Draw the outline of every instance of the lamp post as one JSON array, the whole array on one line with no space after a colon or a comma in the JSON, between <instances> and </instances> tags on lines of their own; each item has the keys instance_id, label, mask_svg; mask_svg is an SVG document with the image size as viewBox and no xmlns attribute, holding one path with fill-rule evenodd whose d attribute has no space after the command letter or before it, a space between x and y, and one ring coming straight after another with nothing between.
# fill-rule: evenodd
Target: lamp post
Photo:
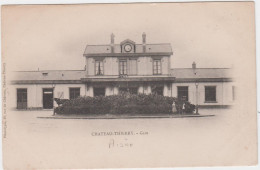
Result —
<instances>
[{"instance_id":1,"label":"lamp post","mask_svg":"<svg viewBox=\"0 0 260 170\"><path fill-rule=\"evenodd\" d=\"M198 83L197 82L195 83L196 87L196 114L198 114Z\"/></svg>"},{"instance_id":2,"label":"lamp post","mask_svg":"<svg viewBox=\"0 0 260 170\"><path fill-rule=\"evenodd\" d=\"M53 94L53 116L55 116L55 101L54 99L55 95L54 97L55 93L54 92L55 88L55 84L53 83L52 82Z\"/></svg>"}]
</instances>

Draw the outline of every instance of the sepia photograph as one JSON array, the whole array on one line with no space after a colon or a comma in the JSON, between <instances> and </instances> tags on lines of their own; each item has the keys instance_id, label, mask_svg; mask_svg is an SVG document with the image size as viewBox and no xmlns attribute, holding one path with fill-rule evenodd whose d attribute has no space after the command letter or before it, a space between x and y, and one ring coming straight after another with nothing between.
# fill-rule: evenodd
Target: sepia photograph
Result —
<instances>
[{"instance_id":1,"label":"sepia photograph","mask_svg":"<svg viewBox=\"0 0 260 170\"><path fill-rule=\"evenodd\" d=\"M235 166L253 166L258 164L257 145L256 60L255 27L255 9L254 2L187 2L183 3L74 4L58 5L3 5L1 9L2 63L2 113L3 165L4 169L82 169L105 168L157 168Z\"/></svg>"}]
</instances>

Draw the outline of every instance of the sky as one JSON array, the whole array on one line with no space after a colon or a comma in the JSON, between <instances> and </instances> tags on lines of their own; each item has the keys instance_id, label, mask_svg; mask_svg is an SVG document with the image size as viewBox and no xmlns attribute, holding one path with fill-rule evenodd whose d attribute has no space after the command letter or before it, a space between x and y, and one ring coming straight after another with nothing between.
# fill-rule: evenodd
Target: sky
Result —
<instances>
[{"instance_id":1,"label":"sky","mask_svg":"<svg viewBox=\"0 0 260 170\"><path fill-rule=\"evenodd\" d=\"M171 68L190 68L193 61L197 63L197 67L204 68L225 68L238 67L244 60L239 59L254 52L254 25L253 8L252 3L227 3L171 3L107 4L71 5L47 5L37 6L33 5L21 6L7 6L2 9L2 33L3 42L2 47L4 59L7 63L8 68L15 70L54 70L80 70L84 68L85 62L83 55L84 50L87 44L95 45L102 44L109 44L111 32L115 34L115 44L129 38L137 43L142 43L142 33L145 32L147 36L147 43L170 43L172 47L173 53L171 60Z\"/></svg>"}]
</instances>

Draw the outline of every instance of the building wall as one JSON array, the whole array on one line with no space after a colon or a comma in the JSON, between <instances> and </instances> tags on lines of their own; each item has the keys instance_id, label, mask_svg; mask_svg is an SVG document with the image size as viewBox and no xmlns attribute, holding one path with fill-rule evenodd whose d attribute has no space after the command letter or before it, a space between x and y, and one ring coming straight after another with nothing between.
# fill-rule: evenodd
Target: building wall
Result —
<instances>
[{"instance_id":1,"label":"building wall","mask_svg":"<svg viewBox=\"0 0 260 170\"><path fill-rule=\"evenodd\" d=\"M119 66L118 59L114 57L107 57L106 59L105 57L104 64L104 75L118 75L119 73Z\"/></svg>"},{"instance_id":2,"label":"building wall","mask_svg":"<svg viewBox=\"0 0 260 170\"><path fill-rule=\"evenodd\" d=\"M149 57L139 57L138 59L137 66L137 70L139 75L152 75L152 67L151 58Z\"/></svg>"},{"instance_id":3,"label":"building wall","mask_svg":"<svg viewBox=\"0 0 260 170\"><path fill-rule=\"evenodd\" d=\"M28 84L26 85L14 85L10 86L12 93L10 92L8 96L10 99L11 100L7 103L10 103L10 108L16 108L17 106L17 88L27 88L27 107L30 108L42 108L43 106L43 88L52 88L52 85L50 84ZM86 95L86 89L84 84L57 84L54 89L54 98L58 98L69 99L69 88L80 88L80 95L82 96Z\"/></svg>"},{"instance_id":4,"label":"building wall","mask_svg":"<svg viewBox=\"0 0 260 170\"><path fill-rule=\"evenodd\" d=\"M94 69L96 68L94 68L95 64L95 60L92 58L86 58L87 62L87 69L86 67L87 71L87 75L95 75Z\"/></svg>"},{"instance_id":5,"label":"building wall","mask_svg":"<svg viewBox=\"0 0 260 170\"><path fill-rule=\"evenodd\" d=\"M163 57L161 61L162 63L162 74L170 74L169 70L170 66L169 68L170 64L169 66L170 61L170 57Z\"/></svg>"},{"instance_id":6,"label":"building wall","mask_svg":"<svg viewBox=\"0 0 260 170\"><path fill-rule=\"evenodd\" d=\"M153 60L150 56L147 56L143 57L138 57L137 64L137 75L142 75L144 76L149 75L153 75ZM103 61L104 69L104 75L119 75L119 59L116 57L105 57ZM86 62L87 68L86 67L87 75L90 76L95 76L95 58L86 58ZM170 59L170 57L164 56L161 60L161 65L162 67L161 71L163 75L169 74L169 70L170 64L169 65Z\"/></svg>"},{"instance_id":7,"label":"building wall","mask_svg":"<svg viewBox=\"0 0 260 170\"><path fill-rule=\"evenodd\" d=\"M234 104L232 86L234 86L234 83L232 82L207 82L209 83L204 82L200 82L199 84L198 82L198 105L230 105ZM172 97L177 97L178 95L178 86L188 86L188 100L193 104L197 104L196 101L196 87L195 82L193 83L173 83L172 86ZM205 86L216 86L216 102L205 102Z\"/></svg>"},{"instance_id":8,"label":"building wall","mask_svg":"<svg viewBox=\"0 0 260 170\"><path fill-rule=\"evenodd\" d=\"M172 89L172 84L164 84L163 93L164 97L165 96L171 97Z\"/></svg>"},{"instance_id":9,"label":"building wall","mask_svg":"<svg viewBox=\"0 0 260 170\"><path fill-rule=\"evenodd\" d=\"M198 83L198 105L230 105L234 104L232 87L234 86L234 82L212 82L208 83ZM27 104L28 108L43 108L43 88L52 88L52 84L29 84L27 85L12 85L8 90L9 107L13 108L17 108L17 88L27 88ZM76 87L80 88L80 96L94 96L93 91L93 86L89 86L85 84L56 84L54 91L54 98L60 98L69 99L69 88L76 88ZM188 86L188 99L192 104L196 104L196 87L195 83L173 83L169 85L165 84L163 90L164 96L168 96L177 97L177 86ZM205 102L205 86L216 86L216 103L209 103ZM114 95L118 94L118 87L107 86L105 89L105 95ZM143 86L142 85L138 87L138 93L151 94L151 85Z\"/></svg>"}]
</instances>

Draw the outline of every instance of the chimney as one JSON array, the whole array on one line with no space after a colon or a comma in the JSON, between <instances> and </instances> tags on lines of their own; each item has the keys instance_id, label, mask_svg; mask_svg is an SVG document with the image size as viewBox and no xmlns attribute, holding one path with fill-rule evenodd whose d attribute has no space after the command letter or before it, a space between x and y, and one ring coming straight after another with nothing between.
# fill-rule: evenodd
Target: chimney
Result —
<instances>
[{"instance_id":1,"label":"chimney","mask_svg":"<svg viewBox=\"0 0 260 170\"><path fill-rule=\"evenodd\" d=\"M143 51L145 54L146 50L146 34L144 33L142 35L142 39Z\"/></svg>"},{"instance_id":2,"label":"chimney","mask_svg":"<svg viewBox=\"0 0 260 170\"><path fill-rule=\"evenodd\" d=\"M113 33L111 35L111 45L110 43L111 47L111 53L114 53L114 37L115 37Z\"/></svg>"},{"instance_id":3,"label":"chimney","mask_svg":"<svg viewBox=\"0 0 260 170\"><path fill-rule=\"evenodd\" d=\"M194 61L192 64L192 68L195 69L196 69L196 63Z\"/></svg>"}]
</instances>

